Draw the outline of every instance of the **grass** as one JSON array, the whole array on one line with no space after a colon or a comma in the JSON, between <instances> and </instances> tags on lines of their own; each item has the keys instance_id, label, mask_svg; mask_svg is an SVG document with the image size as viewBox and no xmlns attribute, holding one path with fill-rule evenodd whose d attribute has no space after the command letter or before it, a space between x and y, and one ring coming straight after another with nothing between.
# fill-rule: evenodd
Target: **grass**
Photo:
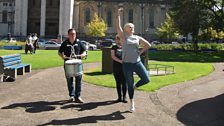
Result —
<instances>
[{"instance_id":1,"label":"grass","mask_svg":"<svg viewBox=\"0 0 224 126\"><path fill-rule=\"evenodd\" d=\"M175 67L175 74L171 75L163 76L151 76L151 81L150 83L145 85L145 86L140 87L140 90L149 91L154 91L162 87L169 85L187 81L196 79L209 74L214 70L212 63L220 62L224 62L224 53L220 52L197 52L199 53L191 52L183 52L163 51L158 51L154 52L149 52L149 59L152 60L157 60L149 62L152 64L161 64L170 65ZM105 74L101 72L100 68L90 71L88 71L84 76L84 80L93 84L98 85L109 87L115 87L115 81L112 74ZM135 83L138 79L140 78L135 78Z\"/></svg>"},{"instance_id":2,"label":"grass","mask_svg":"<svg viewBox=\"0 0 224 126\"><path fill-rule=\"evenodd\" d=\"M184 52L160 51L155 52L149 52L149 59L157 61L150 61L150 63L155 64L155 63L175 66L175 72L176 74L164 76L151 76L151 82L140 88L140 90L149 91L154 91L164 86L165 86L195 79L207 75L213 71L212 63L219 62L224 62L224 53L219 52L205 53ZM9 50L0 50L0 56L4 55L13 54L21 54L23 62L32 64L32 69L44 69L53 67L62 66L63 62L57 53L57 50L37 50L37 54L33 55L29 54L24 54L24 50L13 51ZM84 81L97 85L111 87L115 87L115 82L112 74L108 74L102 73L100 68L94 69L87 71L84 75ZM102 58L102 51L88 51L88 59L83 61L84 63L91 62L101 62ZM139 78L134 78L136 82Z\"/></svg>"},{"instance_id":3,"label":"grass","mask_svg":"<svg viewBox=\"0 0 224 126\"><path fill-rule=\"evenodd\" d=\"M16 51L12 50L0 50L0 56L4 55L15 54L21 54L22 58L22 62L24 63L28 63L32 65L32 69L43 69L55 67L64 65L63 64L63 60L59 57L57 53L58 53L57 50L37 50L37 54L32 55L30 54L26 54L25 55L24 50L20 50ZM101 55L101 51L89 51L87 60L83 60L84 63L91 62L100 62L102 60Z\"/></svg>"},{"instance_id":4,"label":"grass","mask_svg":"<svg viewBox=\"0 0 224 126\"><path fill-rule=\"evenodd\" d=\"M139 88L140 90L149 91L154 91L162 87L169 85L187 81L195 79L207 75L213 71L213 67L211 63L199 63L181 62L156 62L154 61L149 63L155 64L156 63L170 65L175 66L175 74L163 76L151 76L151 82ZM84 75L84 80L87 82L97 85L109 87L115 87L115 82L114 78L112 74L107 74L101 73L101 72L100 68L94 70L86 72ZM136 77L135 80L135 82L140 79Z\"/></svg>"},{"instance_id":5,"label":"grass","mask_svg":"<svg viewBox=\"0 0 224 126\"><path fill-rule=\"evenodd\" d=\"M156 51L154 52L149 52L149 59L151 60L164 61L181 62L198 62L202 63L213 62L224 62L224 53L222 52L197 52L199 53L191 52L182 52L166 51Z\"/></svg>"}]
</instances>

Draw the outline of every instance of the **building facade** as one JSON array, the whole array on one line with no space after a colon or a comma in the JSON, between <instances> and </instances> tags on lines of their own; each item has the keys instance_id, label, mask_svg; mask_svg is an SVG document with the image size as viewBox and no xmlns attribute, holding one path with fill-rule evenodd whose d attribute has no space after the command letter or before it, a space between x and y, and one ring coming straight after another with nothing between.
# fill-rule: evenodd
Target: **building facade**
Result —
<instances>
[{"instance_id":1,"label":"building facade","mask_svg":"<svg viewBox=\"0 0 224 126\"><path fill-rule=\"evenodd\" d=\"M1 28L0 33L0 35L7 35L7 33L10 33L14 31L14 22L15 8L15 4L14 0L0 0L0 30Z\"/></svg>"},{"instance_id":2,"label":"building facade","mask_svg":"<svg viewBox=\"0 0 224 126\"><path fill-rule=\"evenodd\" d=\"M94 12L106 22L108 27L106 32L108 36L116 34L115 27L115 22L118 8L124 8L123 14L121 18L123 26L126 22L131 22L135 24L135 30L137 34L147 35L150 37L154 37L156 28L161 25L164 21L166 17L165 16L172 4L171 0L137 0L139 1L131 0L0 0L3 1L9 1L13 4L12 8L13 14L12 28L11 33L16 36L25 36L30 33L36 33L43 37L55 37L59 35L67 36L67 30L72 27L76 28L78 35L85 36L87 32L87 25L93 17ZM6 20L2 13L2 18L2 22ZM5 9L2 9L1 12L5 11ZM9 32L5 32L6 35Z\"/></svg>"}]
</instances>

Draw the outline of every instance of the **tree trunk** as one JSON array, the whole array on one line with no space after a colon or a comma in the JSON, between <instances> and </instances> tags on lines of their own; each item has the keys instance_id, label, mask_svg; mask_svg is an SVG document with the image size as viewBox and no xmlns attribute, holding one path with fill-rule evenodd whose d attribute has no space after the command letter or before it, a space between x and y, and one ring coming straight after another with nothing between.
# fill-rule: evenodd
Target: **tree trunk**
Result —
<instances>
[{"instance_id":1,"label":"tree trunk","mask_svg":"<svg viewBox=\"0 0 224 126\"><path fill-rule=\"evenodd\" d=\"M193 44L194 52L198 52L199 47L198 46L198 37L197 36L193 36Z\"/></svg>"}]
</instances>

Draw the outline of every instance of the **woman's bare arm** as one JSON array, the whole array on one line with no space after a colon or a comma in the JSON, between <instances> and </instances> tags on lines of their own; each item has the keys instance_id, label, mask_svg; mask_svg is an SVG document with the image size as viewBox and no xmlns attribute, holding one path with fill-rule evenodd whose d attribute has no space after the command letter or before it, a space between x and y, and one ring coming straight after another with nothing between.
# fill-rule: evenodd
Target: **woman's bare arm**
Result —
<instances>
[{"instance_id":1,"label":"woman's bare arm","mask_svg":"<svg viewBox=\"0 0 224 126\"><path fill-rule=\"evenodd\" d=\"M149 43L150 42L145 39L141 37L140 36L140 40L139 40L141 45L143 45L143 48L140 52L140 56L142 54L151 47L151 44Z\"/></svg>"},{"instance_id":2,"label":"woman's bare arm","mask_svg":"<svg viewBox=\"0 0 224 126\"><path fill-rule=\"evenodd\" d=\"M115 51L113 50L111 50L111 58L115 61L120 62L118 63L122 63L122 60L121 60L115 56Z\"/></svg>"},{"instance_id":3,"label":"woman's bare arm","mask_svg":"<svg viewBox=\"0 0 224 126\"><path fill-rule=\"evenodd\" d=\"M118 13L116 21L116 30L118 34L122 41L124 38L124 34L123 30L121 26L121 19L120 18L122 17L120 17L123 9L122 8L118 9Z\"/></svg>"}]
</instances>

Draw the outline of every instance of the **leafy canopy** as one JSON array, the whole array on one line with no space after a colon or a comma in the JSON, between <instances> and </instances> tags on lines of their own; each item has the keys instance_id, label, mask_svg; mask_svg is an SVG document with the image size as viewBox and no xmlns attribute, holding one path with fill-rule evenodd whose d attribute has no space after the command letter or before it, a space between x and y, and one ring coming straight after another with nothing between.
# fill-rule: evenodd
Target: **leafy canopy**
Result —
<instances>
[{"instance_id":1,"label":"leafy canopy","mask_svg":"<svg viewBox=\"0 0 224 126\"><path fill-rule=\"evenodd\" d=\"M105 35L106 29L107 31L107 26L105 22L101 17L100 19L96 13L94 13L94 17L92 21L90 23L89 22L87 26L88 30L87 34L93 37L104 37Z\"/></svg>"}]
</instances>

